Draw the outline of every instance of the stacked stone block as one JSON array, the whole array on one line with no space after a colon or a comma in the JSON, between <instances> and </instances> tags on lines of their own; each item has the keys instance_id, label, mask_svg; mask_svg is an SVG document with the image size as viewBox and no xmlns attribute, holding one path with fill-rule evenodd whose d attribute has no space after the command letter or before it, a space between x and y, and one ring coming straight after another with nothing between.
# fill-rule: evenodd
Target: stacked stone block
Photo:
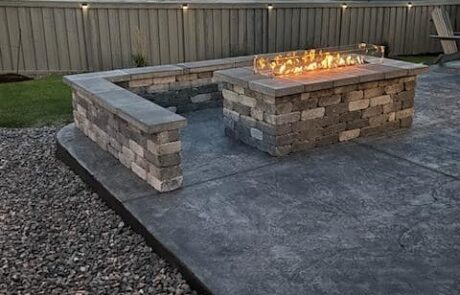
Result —
<instances>
[{"instance_id":1,"label":"stacked stone block","mask_svg":"<svg viewBox=\"0 0 460 295\"><path fill-rule=\"evenodd\" d=\"M183 73L162 77L132 80L128 82L126 86L129 90L143 97L148 100L177 113L183 113L197 110L222 106L222 95L217 83L212 81L213 71L206 71L197 73Z\"/></svg>"},{"instance_id":2,"label":"stacked stone block","mask_svg":"<svg viewBox=\"0 0 460 295\"><path fill-rule=\"evenodd\" d=\"M416 76L405 77L355 84L290 95L276 97L261 93L239 85L226 82L223 83L223 111L226 134L273 155L278 156L319 146L346 141L362 136L381 134L394 129L411 127L412 121Z\"/></svg>"},{"instance_id":3,"label":"stacked stone block","mask_svg":"<svg viewBox=\"0 0 460 295\"><path fill-rule=\"evenodd\" d=\"M138 176L147 182L157 190L161 192L171 191L178 188L182 185L183 179L181 167L181 154L180 156L181 144L179 130L173 128L169 130L164 130L160 132L146 133L114 113L110 111L103 106L90 94L74 90L73 97L74 120L77 127L87 136L94 141L103 149L107 151Z\"/></svg>"}]
</instances>

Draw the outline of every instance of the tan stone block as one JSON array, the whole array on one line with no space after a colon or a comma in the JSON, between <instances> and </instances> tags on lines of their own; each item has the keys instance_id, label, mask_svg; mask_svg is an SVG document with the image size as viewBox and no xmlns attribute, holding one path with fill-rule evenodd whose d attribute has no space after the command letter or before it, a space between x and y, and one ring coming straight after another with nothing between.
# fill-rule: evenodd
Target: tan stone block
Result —
<instances>
[{"instance_id":1,"label":"tan stone block","mask_svg":"<svg viewBox=\"0 0 460 295\"><path fill-rule=\"evenodd\" d=\"M411 126L412 125L412 121L413 121L412 117L407 117L405 118L401 118L400 120L400 124L401 128L407 128Z\"/></svg>"},{"instance_id":2,"label":"tan stone block","mask_svg":"<svg viewBox=\"0 0 460 295\"><path fill-rule=\"evenodd\" d=\"M181 142L179 141L161 144L158 144L150 140L147 140L147 150L154 154L159 155L177 153L181 151Z\"/></svg>"},{"instance_id":3,"label":"tan stone block","mask_svg":"<svg viewBox=\"0 0 460 295\"><path fill-rule=\"evenodd\" d=\"M299 121L301 116L300 112L292 112L292 113L276 115L266 114L264 114L264 120L268 123L272 124L273 125L282 125L294 122Z\"/></svg>"},{"instance_id":4,"label":"tan stone block","mask_svg":"<svg viewBox=\"0 0 460 295\"><path fill-rule=\"evenodd\" d=\"M244 105L248 106L252 108L256 106L256 100L255 98L244 95L239 95L238 98L239 103L243 104Z\"/></svg>"},{"instance_id":5,"label":"tan stone block","mask_svg":"<svg viewBox=\"0 0 460 295\"><path fill-rule=\"evenodd\" d=\"M384 123L388 121L388 114L382 114L377 116L371 117L369 119L369 126L372 127L378 126L383 124Z\"/></svg>"},{"instance_id":6,"label":"tan stone block","mask_svg":"<svg viewBox=\"0 0 460 295\"><path fill-rule=\"evenodd\" d=\"M239 103L239 94L238 94L235 92L225 89L223 89L222 92L223 98L233 102L235 103Z\"/></svg>"},{"instance_id":7,"label":"tan stone block","mask_svg":"<svg viewBox=\"0 0 460 295\"><path fill-rule=\"evenodd\" d=\"M142 157L143 157L144 153L144 148L137 143L131 139L130 138L128 142L129 145L129 149L133 151L136 154Z\"/></svg>"},{"instance_id":8,"label":"tan stone block","mask_svg":"<svg viewBox=\"0 0 460 295\"><path fill-rule=\"evenodd\" d=\"M402 83L396 83L398 84L394 84L386 86L385 86L384 90L386 94L395 94L400 92L404 90L404 84Z\"/></svg>"},{"instance_id":9,"label":"tan stone block","mask_svg":"<svg viewBox=\"0 0 460 295\"><path fill-rule=\"evenodd\" d=\"M396 116L396 112L391 112L389 113L388 114L388 121L390 122L395 121Z\"/></svg>"},{"instance_id":10,"label":"tan stone block","mask_svg":"<svg viewBox=\"0 0 460 295\"><path fill-rule=\"evenodd\" d=\"M244 96L245 92L245 89L242 87L238 85L233 85L233 91L239 94L243 94Z\"/></svg>"},{"instance_id":11,"label":"tan stone block","mask_svg":"<svg viewBox=\"0 0 460 295\"><path fill-rule=\"evenodd\" d=\"M407 91L415 89L416 85L416 81L414 79L413 81L409 81L404 83L404 89Z\"/></svg>"},{"instance_id":12,"label":"tan stone block","mask_svg":"<svg viewBox=\"0 0 460 295\"><path fill-rule=\"evenodd\" d=\"M252 117L257 120L259 121L263 121L264 112L262 110L255 108L251 108L251 117Z\"/></svg>"},{"instance_id":13,"label":"tan stone block","mask_svg":"<svg viewBox=\"0 0 460 295\"><path fill-rule=\"evenodd\" d=\"M383 95L384 93L384 88L382 87L374 87L376 88L372 88L364 90L364 98L371 98Z\"/></svg>"},{"instance_id":14,"label":"tan stone block","mask_svg":"<svg viewBox=\"0 0 460 295\"><path fill-rule=\"evenodd\" d=\"M147 182L158 191L161 192L166 192L174 190L180 188L182 184L183 180L183 176L175 177L177 178L166 180L167 181L162 181L156 178L151 174L147 174Z\"/></svg>"},{"instance_id":15,"label":"tan stone block","mask_svg":"<svg viewBox=\"0 0 460 295\"><path fill-rule=\"evenodd\" d=\"M358 89L358 85L357 84L353 84L351 85L343 86L334 88L333 90L334 94L338 94L347 93L355 90Z\"/></svg>"},{"instance_id":16,"label":"tan stone block","mask_svg":"<svg viewBox=\"0 0 460 295\"><path fill-rule=\"evenodd\" d=\"M176 82L176 77L174 76L170 76L166 77L161 77L153 78L152 80L153 84L165 84L172 83ZM177 81L182 81L180 80L179 80Z\"/></svg>"},{"instance_id":17,"label":"tan stone block","mask_svg":"<svg viewBox=\"0 0 460 295\"><path fill-rule=\"evenodd\" d=\"M275 105L276 113L277 114L284 114L291 113L293 110L293 104L290 102L284 102Z\"/></svg>"},{"instance_id":18,"label":"tan stone block","mask_svg":"<svg viewBox=\"0 0 460 295\"><path fill-rule=\"evenodd\" d=\"M146 179L147 175L147 171L138 165L134 162L131 162L131 170L139 177L144 180Z\"/></svg>"},{"instance_id":19,"label":"tan stone block","mask_svg":"<svg viewBox=\"0 0 460 295\"><path fill-rule=\"evenodd\" d=\"M364 95L362 90L357 90L349 92L343 94L343 101L346 102L358 101L363 99Z\"/></svg>"},{"instance_id":20,"label":"tan stone block","mask_svg":"<svg viewBox=\"0 0 460 295\"><path fill-rule=\"evenodd\" d=\"M315 92L310 92L310 97L312 98L317 97L317 98L326 96L330 96L334 95L334 89L322 89L324 90L313 91Z\"/></svg>"},{"instance_id":21,"label":"tan stone block","mask_svg":"<svg viewBox=\"0 0 460 295\"><path fill-rule=\"evenodd\" d=\"M198 73L198 78L212 78L213 76L213 72L211 71L209 72L204 72Z\"/></svg>"},{"instance_id":22,"label":"tan stone block","mask_svg":"<svg viewBox=\"0 0 460 295\"><path fill-rule=\"evenodd\" d=\"M323 106L327 106L340 103L341 101L341 95L339 94L335 94L335 95L319 97L318 104L321 108Z\"/></svg>"},{"instance_id":23,"label":"tan stone block","mask_svg":"<svg viewBox=\"0 0 460 295\"><path fill-rule=\"evenodd\" d=\"M339 135L339 141L344 142L342 141L346 141L359 137L360 133L360 129L354 129L350 130L342 131Z\"/></svg>"},{"instance_id":24,"label":"tan stone block","mask_svg":"<svg viewBox=\"0 0 460 295\"><path fill-rule=\"evenodd\" d=\"M148 174L150 174L157 179L162 181L165 180L173 179L182 175L182 170L180 166L180 165L173 166L167 167L157 167L154 165L149 165L149 170Z\"/></svg>"},{"instance_id":25,"label":"tan stone block","mask_svg":"<svg viewBox=\"0 0 460 295\"><path fill-rule=\"evenodd\" d=\"M364 100L350 101L348 107L349 111L353 111L358 110L365 109L369 107L369 103L370 103L369 99L362 99Z\"/></svg>"},{"instance_id":26,"label":"tan stone block","mask_svg":"<svg viewBox=\"0 0 460 295\"><path fill-rule=\"evenodd\" d=\"M308 100L310 97L310 93L302 93L301 96L301 100Z\"/></svg>"},{"instance_id":27,"label":"tan stone block","mask_svg":"<svg viewBox=\"0 0 460 295\"><path fill-rule=\"evenodd\" d=\"M154 138L152 138L156 143L161 144L178 141L180 140L180 135L179 130L175 129L177 130L171 130L160 132L152 136Z\"/></svg>"},{"instance_id":28,"label":"tan stone block","mask_svg":"<svg viewBox=\"0 0 460 295\"><path fill-rule=\"evenodd\" d=\"M391 103L391 99L390 95L381 95L383 96L379 96L370 98L370 105L371 107L379 105L383 105Z\"/></svg>"},{"instance_id":29,"label":"tan stone block","mask_svg":"<svg viewBox=\"0 0 460 295\"><path fill-rule=\"evenodd\" d=\"M170 89L170 85L168 84L155 84L157 85L152 85L148 86L148 92L165 92L169 90Z\"/></svg>"},{"instance_id":30,"label":"tan stone block","mask_svg":"<svg viewBox=\"0 0 460 295\"><path fill-rule=\"evenodd\" d=\"M203 79L199 79L188 81L190 83L190 87L200 87L206 85L212 84L213 83L212 78L201 78ZM185 80L184 82L186 82Z\"/></svg>"},{"instance_id":31,"label":"tan stone block","mask_svg":"<svg viewBox=\"0 0 460 295\"><path fill-rule=\"evenodd\" d=\"M240 121L239 120L240 114L234 111L224 108L223 109L223 113L224 117L227 117L231 119L236 122Z\"/></svg>"},{"instance_id":32,"label":"tan stone block","mask_svg":"<svg viewBox=\"0 0 460 295\"><path fill-rule=\"evenodd\" d=\"M174 81L171 81L165 82L168 83L176 81L189 81L198 79L198 74L194 73L190 74L186 74L175 76ZM170 77L164 77L169 79L168 80L172 77L174 77L174 76L170 76ZM156 84L158 84L157 82Z\"/></svg>"},{"instance_id":33,"label":"tan stone block","mask_svg":"<svg viewBox=\"0 0 460 295\"><path fill-rule=\"evenodd\" d=\"M383 113L383 109L382 105L377 105L379 106L370 107L364 110L362 116L362 118L367 118L378 115Z\"/></svg>"},{"instance_id":34,"label":"tan stone block","mask_svg":"<svg viewBox=\"0 0 460 295\"><path fill-rule=\"evenodd\" d=\"M360 84L358 88L361 90L365 90L373 88L377 88L379 83L377 82L379 81L375 81L373 82L368 82Z\"/></svg>"},{"instance_id":35,"label":"tan stone block","mask_svg":"<svg viewBox=\"0 0 460 295\"><path fill-rule=\"evenodd\" d=\"M321 108L316 108L303 111L301 117L301 118L303 121L308 120L320 118L324 117L325 112L325 108L323 107L319 107Z\"/></svg>"},{"instance_id":36,"label":"tan stone block","mask_svg":"<svg viewBox=\"0 0 460 295\"><path fill-rule=\"evenodd\" d=\"M149 86L149 85L153 84L153 80L150 78L148 79L143 79L133 80L129 81L129 88L133 88Z\"/></svg>"},{"instance_id":37,"label":"tan stone block","mask_svg":"<svg viewBox=\"0 0 460 295\"><path fill-rule=\"evenodd\" d=\"M402 110L396 112L396 117L397 121L399 119L410 117L413 115L413 110L414 112L413 108L411 108Z\"/></svg>"}]
</instances>

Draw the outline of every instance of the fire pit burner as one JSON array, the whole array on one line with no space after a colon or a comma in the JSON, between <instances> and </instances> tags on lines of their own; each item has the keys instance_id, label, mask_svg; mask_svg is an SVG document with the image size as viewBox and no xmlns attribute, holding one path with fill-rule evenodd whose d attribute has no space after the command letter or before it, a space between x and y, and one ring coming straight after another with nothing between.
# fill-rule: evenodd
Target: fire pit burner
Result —
<instances>
[{"instance_id":1,"label":"fire pit burner","mask_svg":"<svg viewBox=\"0 0 460 295\"><path fill-rule=\"evenodd\" d=\"M269 153L278 156L323 145L350 140L360 136L374 135L397 129L410 127L412 121L416 76L428 70L426 66L372 56L353 53L328 61L333 54L321 53L320 57L311 58L311 50L299 55L287 54L254 58L254 67L236 68L214 72L214 78L223 84L224 107L223 111L226 134ZM351 66L341 66L342 60L347 60L347 56L355 58L356 62ZM322 70L309 70L313 62ZM302 63L304 55L308 63ZM365 51L368 46L360 48Z\"/></svg>"},{"instance_id":2,"label":"fire pit burner","mask_svg":"<svg viewBox=\"0 0 460 295\"><path fill-rule=\"evenodd\" d=\"M295 51L281 54L277 54L273 56L255 56L254 61L254 71L257 73L270 76L275 76L298 75L306 72L350 66L358 65L366 63L364 56L377 56L384 57L384 47L363 43L356 45L329 48L313 49L302 51Z\"/></svg>"}]
</instances>

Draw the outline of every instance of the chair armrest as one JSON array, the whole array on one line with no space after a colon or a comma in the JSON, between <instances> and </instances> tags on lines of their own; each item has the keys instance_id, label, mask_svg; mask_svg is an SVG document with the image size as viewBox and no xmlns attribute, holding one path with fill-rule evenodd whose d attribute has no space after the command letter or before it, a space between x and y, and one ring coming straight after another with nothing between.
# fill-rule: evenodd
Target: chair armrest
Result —
<instances>
[{"instance_id":1,"label":"chair armrest","mask_svg":"<svg viewBox=\"0 0 460 295\"><path fill-rule=\"evenodd\" d=\"M460 35L458 36L445 36L433 35L428 36L431 38L445 40L460 40Z\"/></svg>"}]
</instances>

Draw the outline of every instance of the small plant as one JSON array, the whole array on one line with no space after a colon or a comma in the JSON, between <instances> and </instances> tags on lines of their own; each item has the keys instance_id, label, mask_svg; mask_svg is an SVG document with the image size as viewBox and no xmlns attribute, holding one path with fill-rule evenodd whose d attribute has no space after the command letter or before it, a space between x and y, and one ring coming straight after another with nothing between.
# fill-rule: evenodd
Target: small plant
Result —
<instances>
[{"instance_id":1,"label":"small plant","mask_svg":"<svg viewBox=\"0 0 460 295\"><path fill-rule=\"evenodd\" d=\"M137 53L132 55L132 59L136 67L145 67L147 63L145 57L141 54Z\"/></svg>"},{"instance_id":2,"label":"small plant","mask_svg":"<svg viewBox=\"0 0 460 295\"><path fill-rule=\"evenodd\" d=\"M145 48L144 44L145 44L142 34L139 27L136 28L135 37L136 44L135 48L135 52L132 56L133 63L134 63L136 67L143 67L147 65L147 61L144 52L145 52L144 48Z\"/></svg>"}]
</instances>

